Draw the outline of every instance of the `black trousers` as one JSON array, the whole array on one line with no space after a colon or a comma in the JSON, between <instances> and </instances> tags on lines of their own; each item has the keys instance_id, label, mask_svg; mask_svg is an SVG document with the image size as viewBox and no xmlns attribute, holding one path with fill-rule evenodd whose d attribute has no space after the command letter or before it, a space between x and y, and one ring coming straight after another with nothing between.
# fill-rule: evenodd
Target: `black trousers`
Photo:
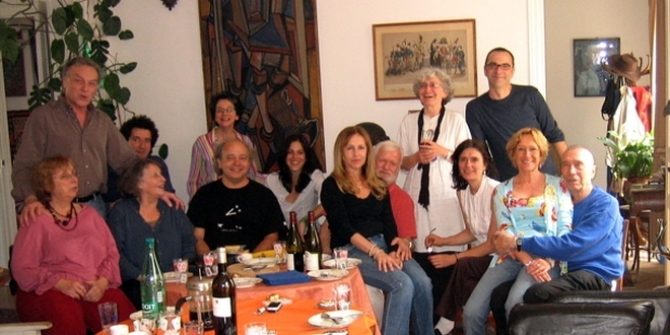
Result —
<instances>
[{"instance_id":1,"label":"black trousers","mask_svg":"<svg viewBox=\"0 0 670 335\"><path fill-rule=\"evenodd\" d=\"M445 268L435 268L428 259L428 256L440 254L453 254L456 252L428 253L423 253L413 252L413 257L426 273L431 280L432 285L433 309L435 311L439 303L449 281L453 271L453 265ZM434 312L433 319L434 325L440 317Z\"/></svg>"},{"instance_id":2,"label":"black trousers","mask_svg":"<svg viewBox=\"0 0 670 335\"><path fill-rule=\"evenodd\" d=\"M524 303L528 304L541 303L545 303L550 301L558 294L562 292L582 290L601 291L609 291L611 287L610 283L605 282L602 278L586 270L576 270L568 273L548 282L535 284L528 289L524 296Z\"/></svg>"}]
</instances>

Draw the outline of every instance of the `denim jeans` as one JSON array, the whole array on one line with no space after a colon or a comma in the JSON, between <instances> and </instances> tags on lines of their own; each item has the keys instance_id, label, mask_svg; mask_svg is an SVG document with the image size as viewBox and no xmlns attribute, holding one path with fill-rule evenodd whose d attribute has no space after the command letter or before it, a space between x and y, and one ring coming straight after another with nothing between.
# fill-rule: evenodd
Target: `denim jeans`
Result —
<instances>
[{"instance_id":1,"label":"denim jeans","mask_svg":"<svg viewBox=\"0 0 670 335\"><path fill-rule=\"evenodd\" d=\"M93 199L83 204L93 207L99 214L102 218L106 220L107 218L107 207L105 203L100 194L95 194Z\"/></svg>"},{"instance_id":2,"label":"denim jeans","mask_svg":"<svg viewBox=\"0 0 670 335\"><path fill-rule=\"evenodd\" d=\"M532 276L528 275L524 267L520 262L510 258L506 258L503 262L487 270L475 288L467 302L463 310L463 326L465 334L472 335L482 335L486 334L486 322L490 309L491 292L500 284L506 281L515 280L505 304L506 313L508 317L511 310L516 304L523 302L523 295L530 286L536 283ZM550 276L553 278L559 277L560 269L558 262L549 272Z\"/></svg>"},{"instance_id":3,"label":"denim jeans","mask_svg":"<svg viewBox=\"0 0 670 335\"><path fill-rule=\"evenodd\" d=\"M386 295L381 331L384 335L409 334L409 316L411 318L414 329L414 334L433 334L433 328L432 317L433 313L432 286L430 280L420 266L412 259L404 262L402 270L396 270L388 272L380 271L376 262L364 252L350 244L346 246L349 250L349 257L361 259L363 264L358 265L365 283L384 291ZM388 250L382 235L377 235L368 239L384 251Z\"/></svg>"}]
</instances>

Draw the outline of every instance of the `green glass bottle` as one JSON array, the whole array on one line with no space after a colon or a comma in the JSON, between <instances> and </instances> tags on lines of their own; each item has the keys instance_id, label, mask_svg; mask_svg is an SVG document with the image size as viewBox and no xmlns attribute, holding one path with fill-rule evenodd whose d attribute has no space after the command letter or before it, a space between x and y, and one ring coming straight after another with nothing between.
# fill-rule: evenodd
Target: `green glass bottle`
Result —
<instances>
[{"instance_id":1,"label":"green glass bottle","mask_svg":"<svg viewBox=\"0 0 670 335\"><path fill-rule=\"evenodd\" d=\"M166 308L166 300L165 283L155 251L155 242L153 238L146 238L146 254L140 280L143 318L158 320L161 313L165 312Z\"/></svg>"}]
</instances>

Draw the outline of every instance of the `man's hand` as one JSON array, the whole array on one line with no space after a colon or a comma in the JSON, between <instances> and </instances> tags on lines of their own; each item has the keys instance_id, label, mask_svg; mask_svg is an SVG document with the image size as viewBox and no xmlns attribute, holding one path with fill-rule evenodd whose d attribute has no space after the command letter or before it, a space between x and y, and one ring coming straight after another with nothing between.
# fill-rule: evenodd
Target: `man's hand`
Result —
<instances>
[{"instance_id":1,"label":"man's hand","mask_svg":"<svg viewBox=\"0 0 670 335\"><path fill-rule=\"evenodd\" d=\"M78 282L72 280L66 279L62 279L53 287L57 290L70 297L75 299L79 299L83 298L86 294L86 289L84 285Z\"/></svg>"},{"instance_id":2,"label":"man's hand","mask_svg":"<svg viewBox=\"0 0 670 335\"><path fill-rule=\"evenodd\" d=\"M21 212L19 219L19 223L21 227L26 226L30 223L36 219L36 217L46 212L46 208L36 197L31 195L24 200L24 206Z\"/></svg>"},{"instance_id":3,"label":"man's hand","mask_svg":"<svg viewBox=\"0 0 670 335\"><path fill-rule=\"evenodd\" d=\"M97 280L91 281L86 282L92 286L86 293L83 298L87 301L92 302L97 302L104 294L109 285L109 281L104 277L100 277Z\"/></svg>"},{"instance_id":4,"label":"man's hand","mask_svg":"<svg viewBox=\"0 0 670 335\"><path fill-rule=\"evenodd\" d=\"M457 262L456 255L454 254L438 254L436 255L432 255L428 257L428 259L435 268L444 268L452 265L456 263Z\"/></svg>"},{"instance_id":5,"label":"man's hand","mask_svg":"<svg viewBox=\"0 0 670 335\"><path fill-rule=\"evenodd\" d=\"M515 242L516 236L500 230L495 232L493 239L493 244L495 253L499 255L504 255L510 253L516 249L516 244Z\"/></svg>"},{"instance_id":6,"label":"man's hand","mask_svg":"<svg viewBox=\"0 0 670 335\"><path fill-rule=\"evenodd\" d=\"M402 261L408 260L412 258L412 252L410 248L409 247L409 243L406 239L398 237L397 237L392 240L391 245L398 245L398 248L396 253L398 258Z\"/></svg>"},{"instance_id":7,"label":"man's hand","mask_svg":"<svg viewBox=\"0 0 670 335\"><path fill-rule=\"evenodd\" d=\"M185 209L185 205L183 201L173 193L171 192L167 192L160 198L170 207L174 207L177 209L181 209L181 210Z\"/></svg>"}]
</instances>

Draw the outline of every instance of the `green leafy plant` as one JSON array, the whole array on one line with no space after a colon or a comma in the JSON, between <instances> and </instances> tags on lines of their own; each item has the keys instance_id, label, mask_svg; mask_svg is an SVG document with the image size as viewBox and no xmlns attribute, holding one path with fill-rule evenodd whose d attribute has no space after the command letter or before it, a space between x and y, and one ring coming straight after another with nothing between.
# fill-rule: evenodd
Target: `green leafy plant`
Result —
<instances>
[{"instance_id":1,"label":"green leafy plant","mask_svg":"<svg viewBox=\"0 0 670 335\"><path fill-rule=\"evenodd\" d=\"M615 161L612 170L615 179L619 180L635 178L650 178L653 172L653 163L654 139L652 133L646 133L644 137L640 140L624 141L621 136L614 131L608 131L609 137L597 137L600 141L613 150Z\"/></svg>"},{"instance_id":2,"label":"green leafy plant","mask_svg":"<svg viewBox=\"0 0 670 335\"><path fill-rule=\"evenodd\" d=\"M134 37L132 31L123 29L121 19L113 13L112 9L122 0L97 0L93 8L93 20L87 20L84 9L89 0L71 1L58 0L58 6L48 15L40 11L36 0L22 0L18 3L0 0L0 4L10 5L18 9L12 17L0 20L0 50L5 58L15 61L22 46L10 24L12 19L22 17L37 18L35 24L35 32L46 32L52 40L49 49L50 61L49 72L43 81L33 86L28 102L31 110L54 99L54 95L62 90L61 71L69 59L79 56L87 57L99 64L103 71L100 89L95 100L96 107L106 113L114 120L123 112L131 112L126 108L131 96L130 89L121 85L120 75L132 72L137 66L137 62L121 62L109 53L110 42L107 37L117 37L121 40L128 40Z\"/></svg>"}]
</instances>

